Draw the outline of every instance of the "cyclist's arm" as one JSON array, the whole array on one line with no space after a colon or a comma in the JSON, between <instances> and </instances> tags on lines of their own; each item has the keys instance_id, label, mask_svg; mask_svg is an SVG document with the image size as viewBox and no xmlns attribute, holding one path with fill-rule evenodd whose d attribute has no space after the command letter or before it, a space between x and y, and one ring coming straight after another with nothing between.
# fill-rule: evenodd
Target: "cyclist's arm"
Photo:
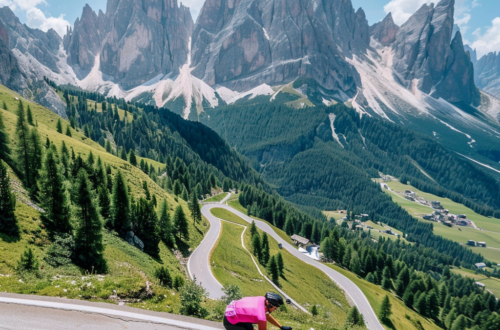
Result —
<instances>
[{"instance_id":1,"label":"cyclist's arm","mask_svg":"<svg viewBox=\"0 0 500 330\"><path fill-rule=\"evenodd\" d=\"M272 316L270 314L266 314L266 318L268 322L277 327L280 328L282 327L280 323Z\"/></svg>"}]
</instances>

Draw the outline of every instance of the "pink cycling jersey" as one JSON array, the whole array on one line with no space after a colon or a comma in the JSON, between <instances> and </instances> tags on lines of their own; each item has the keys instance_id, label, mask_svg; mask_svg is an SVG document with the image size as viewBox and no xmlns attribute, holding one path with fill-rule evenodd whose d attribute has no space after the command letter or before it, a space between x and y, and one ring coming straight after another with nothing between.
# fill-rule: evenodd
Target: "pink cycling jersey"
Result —
<instances>
[{"instance_id":1,"label":"pink cycling jersey","mask_svg":"<svg viewBox=\"0 0 500 330\"><path fill-rule=\"evenodd\" d=\"M231 324L244 323L249 323L256 324L260 322L267 322L266 316L265 297L259 296L261 297L247 297L237 301L232 301L227 307L225 313L226 318Z\"/></svg>"}]
</instances>

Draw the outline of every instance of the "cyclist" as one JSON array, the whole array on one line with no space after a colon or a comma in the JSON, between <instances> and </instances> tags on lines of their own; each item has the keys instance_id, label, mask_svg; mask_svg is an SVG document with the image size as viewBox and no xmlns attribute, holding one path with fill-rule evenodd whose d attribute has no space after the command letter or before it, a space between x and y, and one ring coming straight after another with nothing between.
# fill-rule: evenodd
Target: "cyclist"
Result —
<instances>
[{"instance_id":1,"label":"cyclist","mask_svg":"<svg viewBox=\"0 0 500 330\"><path fill-rule=\"evenodd\" d=\"M275 318L269 315L284 303L283 298L278 294L269 292L263 297L247 297L237 301L232 301L226 308L223 324L226 330L253 330L253 324L257 324L259 330L267 330L267 322L283 330L292 330L291 327L282 326ZM290 302L287 298L287 303L291 303Z\"/></svg>"}]
</instances>

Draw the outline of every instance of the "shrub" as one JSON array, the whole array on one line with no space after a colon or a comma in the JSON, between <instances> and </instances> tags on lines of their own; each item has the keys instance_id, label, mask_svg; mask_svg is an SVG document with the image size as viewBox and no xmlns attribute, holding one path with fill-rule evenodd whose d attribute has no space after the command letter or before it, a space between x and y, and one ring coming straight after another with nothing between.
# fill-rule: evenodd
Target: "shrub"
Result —
<instances>
[{"instance_id":1,"label":"shrub","mask_svg":"<svg viewBox=\"0 0 500 330\"><path fill-rule=\"evenodd\" d=\"M160 285L167 287L172 288L173 283L172 278L167 268L163 266L157 269L156 268L155 275L160 283Z\"/></svg>"},{"instance_id":2,"label":"shrub","mask_svg":"<svg viewBox=\"0 0 500 330\"><path fill-rule=\"evenodd\" d=\"M196 279L188 281L188 283L181 288L180 293L181 307L180 312L184 315L197 317L204 318L208 315L208 311L201 305L207 295L205 289L200 285L196 284Z\"/></svg>"}]
</instances>

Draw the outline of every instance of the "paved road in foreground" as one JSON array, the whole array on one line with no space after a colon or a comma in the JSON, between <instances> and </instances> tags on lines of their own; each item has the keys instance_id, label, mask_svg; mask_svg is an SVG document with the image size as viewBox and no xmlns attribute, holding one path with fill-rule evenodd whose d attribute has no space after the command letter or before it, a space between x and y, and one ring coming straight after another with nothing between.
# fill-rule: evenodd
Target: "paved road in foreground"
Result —
<instances>
[{"instance_id":1,"label":"paved road in foreground","mask_svg":"<svg viewBox=\"0 0 500 330\"><path fill-rule=\"evenodd\" d=\"M210 211L215 208L222 208L231 212L250 223L254 220L246 215L236 210L229 206L220 204L207 204L202 207L202 214L207 218L211 225L210 229L205 238L191 256L188 262L189 273L192 278L195 276L197 280L207 291L211 299L219 299L222 295L222 286L215 278L211 270L210 263L210 255L212 250L218 239L221 229L221 222ZM282 244L283 248L299 259L319 269L325 273L345 291L358 308L363 315L368 329L373 330L384 330L375 313L362 291L350 280L343 275L329 267L304 255L293 246L281 238L266 222L255 220L256 223L257 227L273 237L277 242Z\"/></svg>"},{"instance_id":2,"label":"paved road in foreground","mask_svg":"<svg viewBox=\"0 0 500 330\"><path fill-rule=\"evenodd\" d=\"M129 329L136 330L178 330L182 329L205 330L216 330L223 329L222 324L172 314L155 312L128 307L102 303L95 303L84 301L56 298L0 293L0 329L31 330L51 330L55 329L62 330L70 329L107 330Z\"/></svg>"}]
</instances>

